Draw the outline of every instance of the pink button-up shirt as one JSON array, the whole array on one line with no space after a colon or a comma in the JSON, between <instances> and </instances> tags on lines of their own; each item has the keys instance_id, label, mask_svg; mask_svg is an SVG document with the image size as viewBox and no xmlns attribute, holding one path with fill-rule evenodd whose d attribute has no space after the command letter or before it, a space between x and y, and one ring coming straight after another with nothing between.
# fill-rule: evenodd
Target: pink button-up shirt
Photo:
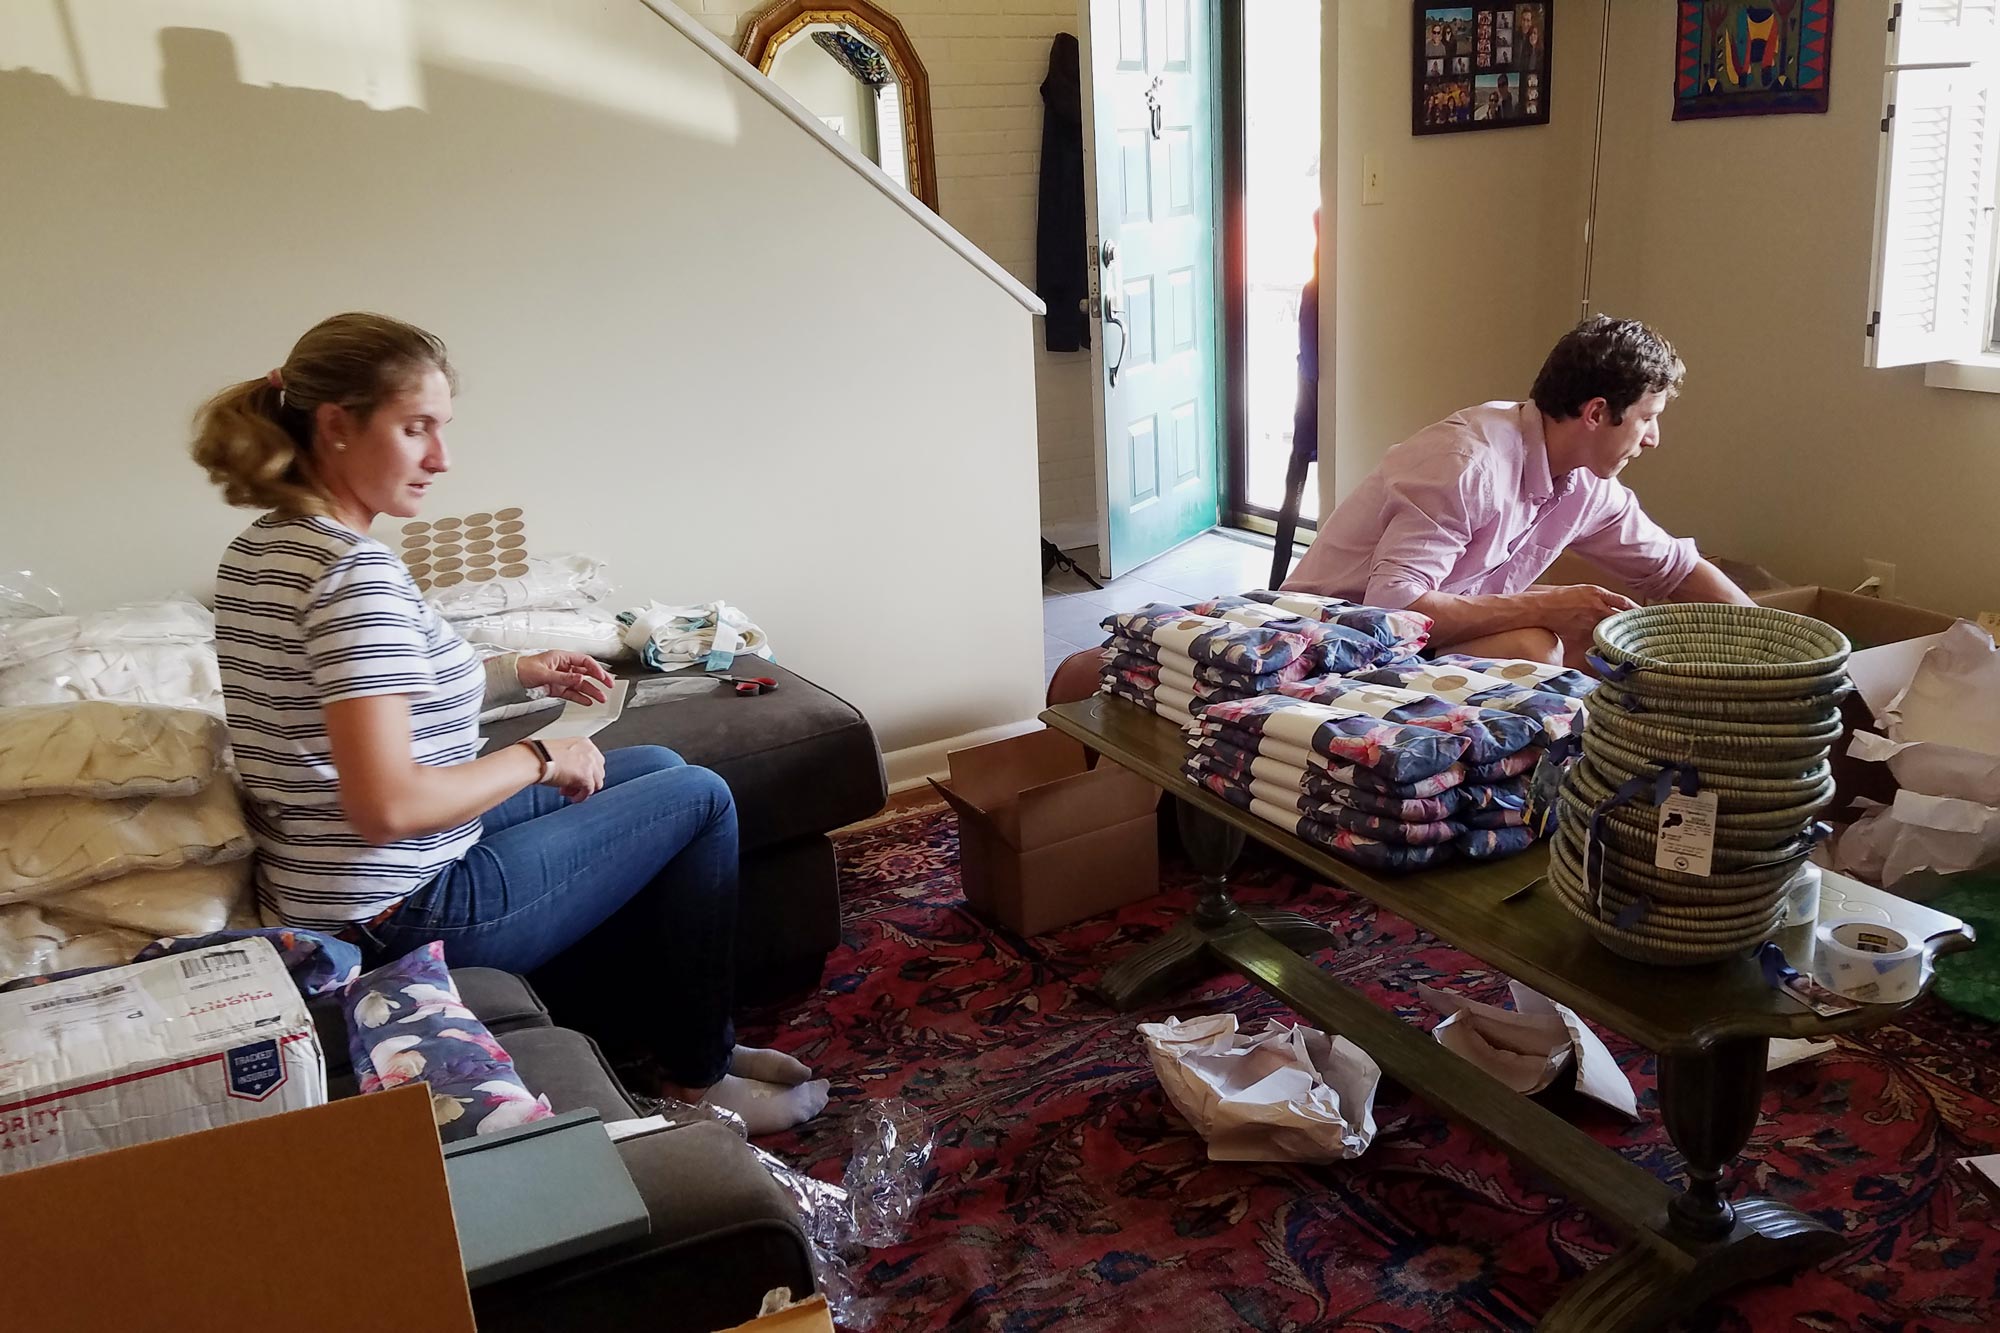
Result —
<instances>
[{"instance_id":1,"label":"pink button-up shirt","mask_svg":"<svg viewBox=\"0 0 2000 1333\"><path fill-rule=\"evenodd\" d=\"M1683 581L1699 559L1693 539L1675 539L1650 519L1624 485L1579 468L1552 478L1540 413L1533 403L1492 402L1454 414L1393 447L1378 468L1334 511L1284 587L1339 597L1399 610L1428 592L1468 595L1517 593L1529 587L1565 549L1571 549L1626 582L1642 599L1663 599Z\"/></svg>"}]
</instances>

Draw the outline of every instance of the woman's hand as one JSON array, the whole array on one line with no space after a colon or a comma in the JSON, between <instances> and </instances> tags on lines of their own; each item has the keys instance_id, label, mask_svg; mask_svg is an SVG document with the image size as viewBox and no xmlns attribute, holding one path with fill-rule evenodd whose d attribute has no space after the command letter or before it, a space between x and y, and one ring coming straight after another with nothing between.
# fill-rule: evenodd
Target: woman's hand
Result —
<instances>
[{"instance_id":1,"label":"woman's hand","mask_svg":"<svg viewBox=\"0 0 2000 1333\"><path fill-rule=\"evenodd\" d=\"M547 784L559 790L571 802L581 801L604 787L605 756L589 738L563 738L545 742L555 769Z\"/></svg>"},{"instance_id":2,"label":"woman's hand","mask_svg":"<svg viewBox=\"0 0 2000 1333\"><path fill-rule=\"evenodd\" d=\"M517 659L518 677L523 688L545 688L550 696L586 705L599 703L608 697L613 677L603 665L585 653L562 650L551 650Z\"/></svg>"}]
</instances>

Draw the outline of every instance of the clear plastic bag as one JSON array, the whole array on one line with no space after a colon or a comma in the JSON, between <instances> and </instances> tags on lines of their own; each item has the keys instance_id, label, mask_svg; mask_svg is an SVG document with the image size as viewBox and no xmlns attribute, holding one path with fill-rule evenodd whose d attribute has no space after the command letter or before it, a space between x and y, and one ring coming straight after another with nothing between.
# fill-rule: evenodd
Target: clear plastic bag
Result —
<instances>
[{"instance_id":1,"label":"clear plastic bag","mask_svg":"<svg viewBox=\"0 0 2000 1333\"><path fill-rule=\"evenodd\" d=\"M150 935L91 922L33 904L0 906L0 986L27 977L79 969L121 965L127 963L153 939Z\"/></svg>"},{"instance_id":2,"label":"clear plastic bag","mask_svg":"<svg viewBox=\"0 0 2000 1333\"><path fill-rule=\"evenodd\" d=\"M221 863L248 857L253 847L234 785L215 781L198 795L105 801L87 797L55 796L0 803L0 903L46 896L132 872Z\"/></svg>"},{"instance_id":3,"label":"clear plastic bag","mask_svg":"<svg viewBox=\"0 0 2000 1333\"><path fill-rule=\"evenodd\" d=\"M609 663L635 656L623 640L623 627L606 611L588 608L565 610L534 610L514 611L455 620L454 626L468 643L497 647L513 652L535 653L547 650L579 651Z\"/></svg>"},{"instance_id":4,"label":"clear plastic bag","mask_svg":"<svg viewBox=\"0 0 2000 1333\"><path fill-rule=\"evenodd\" d=\"M245 920L253 910L253 862L248 857L212 865L190 865L168 870L146 870L120 876L66 891L47 900L68 915L113 927L140 932L149 938L199 936L230 929L233 922Z\"/></svg>"},{"instance_id":5,"label":"clear plastic bag","mask_svg":"<svg viewBox=\"0 0 2000 1333\"><path fill-rule=\"evenodd\" d=\"M920 1111L898 1098L864 1104L850 1119L852 1148L840 1186L817 1179L753 1144L750 1149L792 1201L809 1246L816 1287L826 1299L840 1328L865 1333L882 1310L881 1298L862 1295L860 1274L868 1249L894 1246L904 1239L926 1187L925 1173L935 1144L935 1132ZM730 1126L739 1136L748 1137L740 1117L717 1107L666 1101L657 1113L671 1126L712 1120Z\"/></svg>"},{"instance_id":6,"label":"clear plastic bag","mask_svg":"<svg viewBox=\"0 0 2000 1333\"><path fill-rule=\"evenodd\" d=\"M94 701L66 705L0 709L0 802L38 796L75 795L108 799L154 795L192 795L213 780L228 740L221 720L195 710Z\"/></svg>"},{"instance_id":7,"label":"clear plastic bag","mask_svg":"<svg viewBox=\"0 0 2000 1333\"><path fill-rule=\"evenodd\" d=\"M0 669L11 669L59 653L87 650L107 651L144 646L185 646L213 644L215 620L207 608L191 596L181 594L157 601L132 604L80 615L49 615L0 618Z\"/></svg>"},{"instance_id":8,"label":"clear plastic bag","mask_svg":"<svg viewBox=\"0 0 2000 1333\"><path fill-rule=\"evenodd\" d=\"M466 582L429 590L426 595L433 608L446 619L455 620L520 611L576 609L604 601L613 592L602 563L586 555L563 555L550 557L531 557L526 561L528 572L520 576L495 578L482 582Z\"/></svg>"},{"instance_id":9,"label":"clear plastic bag","mask_svg":"<svg viewBox=\"0 0 2000 1333\"><path fill-rule=\"evenodd\" d=\"M57 616L62 614L63 602L60 594L28 570L0 573L0 619L23 617Z\"/></svg>"}]
</instances>

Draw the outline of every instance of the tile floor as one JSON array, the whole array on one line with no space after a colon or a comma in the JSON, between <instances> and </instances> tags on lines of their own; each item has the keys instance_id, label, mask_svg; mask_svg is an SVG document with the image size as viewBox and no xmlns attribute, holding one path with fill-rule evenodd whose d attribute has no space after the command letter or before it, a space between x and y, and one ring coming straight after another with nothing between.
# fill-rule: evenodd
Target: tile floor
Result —
<instances>
[{"instance_id":1,"label":"tile floor","mask_svg":"<svg viewBox=\"0 0 2000 1333\"><path fill-rule=\"evenodd\" d=\"M1271 539L1252 534L1216 528L1097 590L1068 571L1053 571L1044 584L1044 677L1049 678L1063 659L1081 649L1098 647L1105 637L1099 623L1106 615L1156 601L1175 603L1267 586L1271 569ZM1094 546L1068 552L1085 569L1095 571L1098 555ZM1305 548L1296 547L1295 560Z\"/></svg>"}]
</instances>

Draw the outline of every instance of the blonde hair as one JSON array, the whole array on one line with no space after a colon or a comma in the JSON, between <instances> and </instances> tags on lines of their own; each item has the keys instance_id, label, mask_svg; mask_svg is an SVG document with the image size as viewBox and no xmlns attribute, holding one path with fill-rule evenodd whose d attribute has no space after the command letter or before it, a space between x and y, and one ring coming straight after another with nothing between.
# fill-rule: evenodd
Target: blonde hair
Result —
<instances>
[{"instance_id":1,"label":"blonde hair","mask_svg":"<svg viewBox=\"0 0 2000 1333\"><path fill-rule=\"evenodd\" d=\"M413 387L426 371L438 370L455 391L456 378L441 340L419 327L376 313L343 313L321 321L298 339L282 365L268 374L230 386L207 401L197 413L191 453L232 505L296 514L327 514L330 504L319 479L313 454L316 411L323 404L337 404L364 421L390 396Z\"/></svg>"}]
</instances>

